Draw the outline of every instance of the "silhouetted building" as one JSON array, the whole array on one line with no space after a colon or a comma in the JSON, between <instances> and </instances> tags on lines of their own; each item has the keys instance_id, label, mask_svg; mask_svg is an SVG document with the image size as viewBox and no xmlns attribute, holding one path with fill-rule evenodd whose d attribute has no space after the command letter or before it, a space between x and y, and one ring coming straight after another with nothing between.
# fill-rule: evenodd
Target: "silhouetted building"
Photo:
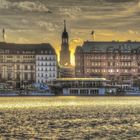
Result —
<instances>
[{"instance_id":1,"label":"silhouetted building","mask_svg":"<svg viewBox=\"0 0 140 140\"><path fill-rule=\"evenodd\" d=\"M62 34L62 41L60 55L60 65L63 66L69 66L70 64L70 57L69 42L69 37L68 33L66 29L66 23L64 20L64 30Z\"/></svg>"},{"instance_id":2,"label":"silhouetted building","mask_svg":"<svg viewBox=\"0 0 140 140\"><path fill-rule=\"evenodd\" d=\"M112 83L117 84L128 83L132 83L136 80L140 78L140 42L133 42L129 41L125 42L114 41L110 42L91 42L87 41L81 46L83 47L77 47L75 54L75 69L76 77L102 77L112 81Z\"/></svg>"}]
</instances>

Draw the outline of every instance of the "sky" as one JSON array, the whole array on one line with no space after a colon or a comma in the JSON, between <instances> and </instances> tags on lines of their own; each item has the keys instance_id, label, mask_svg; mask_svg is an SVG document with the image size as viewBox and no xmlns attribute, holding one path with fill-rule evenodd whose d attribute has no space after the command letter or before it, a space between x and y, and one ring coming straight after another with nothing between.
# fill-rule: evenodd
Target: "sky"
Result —
<instances>
[{"instance_id":1,"label":"sky","mask_svg":"<svg viewBox=\"0 0 140 140\"><path fill-rule=\"evenodd\" d=\"M61 45L61 36L63 29L63 21L66 20L67 22L67 28L70 37L70 41L71 59L72 64L74 64L74 52L77 45L81 45L85 40L93 40L91 35L91 31L94 30L95 32L95 41L107 41L118 40L122 41L131 40L135 40L140 41L140 0L0 0L0 28L1 30L5 27L6 39L7 42L21 43L46 43L48 42L52 44L59 56L59 53ZM0 39L2 42L2 32L1 32Z\"/></svg>"}]
</instances>

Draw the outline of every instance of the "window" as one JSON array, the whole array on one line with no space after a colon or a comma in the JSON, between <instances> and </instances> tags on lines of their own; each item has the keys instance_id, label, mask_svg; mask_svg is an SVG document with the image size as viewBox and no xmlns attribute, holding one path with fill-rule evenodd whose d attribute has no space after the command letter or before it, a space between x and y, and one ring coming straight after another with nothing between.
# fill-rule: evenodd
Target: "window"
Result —
<instances>
[{"instance_id":1,"label":"window","mask_svg":"<svg viewBox=\"0 0 140 140\"><path fill-rule=\"evenodd\" d=\"M17 73L16 77L19 81L20 77L20 75L21 74Z\"/></svg>"},{"instance_id":2,"label":"window","mask_svg":"<svg viewBox=\"0 0 140 140\"><path fill-rule=\"evenodd\" d=\"M28 80L28 73L25 73L24 76L25 76L25 80Z\"/></svg>"},{"instance_id":3,"label":"window","mask_svg":"<svg viewBox=\"0 0 140 140\"><path fill-rule=\"evenodd\" d=\"M20 65L17 65L17 70L20 70Z\"/></svg>"},{"instance_id":4,"label":"window","mask_svg":"<svg viewBox=\"0 0 140 140\"><path fill-rule=\"evenodd\" d=\"M28 70L28 66L26 64L25 66L25 70Z\"/></svg>"},{"instance_id":5,"label":"window","mask_svg":"<svg viewBox=\"0 0 140 140\"><path fill-rule=\"evenodd\" d=\"M31 66L31 70L35 69L33 68L35 67Z\"/></svg>"},{"instance_id":6,"label":"window","mask_svg":"<svg viewBox=\"0 0 140 140\"><path fill-rule=\"evenodd\" d=\"M31 80L35 79L34 78L34 74L32 72L31 74Z\"/></svg>"}]
</instances>

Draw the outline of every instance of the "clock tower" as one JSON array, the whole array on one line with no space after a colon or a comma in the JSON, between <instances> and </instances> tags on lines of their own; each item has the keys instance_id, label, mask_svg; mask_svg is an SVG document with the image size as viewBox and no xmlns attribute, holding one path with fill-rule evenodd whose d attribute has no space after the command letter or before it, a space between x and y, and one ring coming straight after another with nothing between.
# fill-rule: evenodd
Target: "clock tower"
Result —
<instances>
[{"instance_id":1,"label":"clock tower","mask_svg":"<svg viewBox=\"0 0 140 140\"><path fill-rule=\"evenodd\" d=\"M70 62L70 57L69 42L69 37L66 27L66 22L64 19L64 30L62 34L62 41L61 45L60 58L60 65L63 66L70 66L71 65Z\"/></svg>"}]
</instances>

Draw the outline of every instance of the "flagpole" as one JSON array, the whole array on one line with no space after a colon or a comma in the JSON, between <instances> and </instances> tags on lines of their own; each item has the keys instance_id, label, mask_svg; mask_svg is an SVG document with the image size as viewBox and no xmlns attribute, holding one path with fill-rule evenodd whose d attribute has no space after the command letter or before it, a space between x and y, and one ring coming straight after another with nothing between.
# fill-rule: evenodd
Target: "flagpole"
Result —
<instances>
[{"instance_id":1,"label":"flagpole","mask_svg":"<svg viewBox=\"0 0 140 140\"><path fill-rule=\"evenodd\" d=\"M3 27L3 42L5 42L5 29Z\"/></svg>"}]
</instances>

